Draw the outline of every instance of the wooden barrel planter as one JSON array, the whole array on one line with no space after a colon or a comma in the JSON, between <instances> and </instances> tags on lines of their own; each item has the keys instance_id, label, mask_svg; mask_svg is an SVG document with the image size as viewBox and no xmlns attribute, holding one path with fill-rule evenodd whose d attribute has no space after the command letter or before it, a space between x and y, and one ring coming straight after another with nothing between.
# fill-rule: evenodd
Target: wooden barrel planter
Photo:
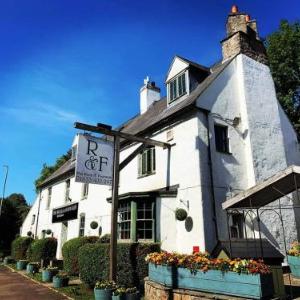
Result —
<instances>
[{"instance_id":1,"label":"wooden barrel planter","mask_svg":"<svg viewBox=\"0 0 300 300\"><path fill-rule=\"evenodd\" d=\"M288 263L290 267L292 275L297 278L300 278L300 257L296 256L292 256L288 255L287 257Z\"/></svg>"},{"instance_id":2,"label":"wooden barrel planter","mask_svg":"<svg viewBox=\"0 0 300 300\"><path fill-rule=\"evenodd\" d=\"M64 277L54 276L53 279L53 287L55 288L59 288L68 286L69 282L69 278L68 277Z\"/></svg>"},{"instance_id":3,"label":"wooden barrel planter","mask_svg":"<svg viewBox=\"0 0 300 300\"><path fill-rule=\"evenodd\" d=\"M227 295L257 299L269 299L273 296L274 292L272 274L239 274L235 272L227 271L229 272L224 272L217 270L209 270L206 272L199 271L195 272L191 272L191 270L184 268L160 265L155 265L149 262L149 278L150 280L172 288L186 289Z\"/></svg>"},{"instance_id":4,"label":"wooden barrel planter","mask_svg":"<svg viewBox=\"0 0 300 300\"><path fill-rule=\"evenodd\" d=\"M112 294L113 290L109 289L100 289L94 288L94 292L95 300L111 300L112 298Z\"/></svg>"},{"instance_id":5,"label":"wooden barrel planter","mask_svg":"<svg viewBox=\"0 0 300 300\"><path fill-rule=\"evenodd\" d=\"M17 270L25 270L28 263L28 261L26 260L19 260L17 263Z\"/></svg>"},{"instance_id":6,"label":"wooden barrel planter","mask_svg":"<svg viewBox=\"0 0 300 300\"><path fill-rule=\"evenodd\" d=\"M46 269L44 270L42 270L42 281L45 282L52 282L53 278L58 272L58 270L52 269L53 270Z\"/></svg>"}]
</instances>

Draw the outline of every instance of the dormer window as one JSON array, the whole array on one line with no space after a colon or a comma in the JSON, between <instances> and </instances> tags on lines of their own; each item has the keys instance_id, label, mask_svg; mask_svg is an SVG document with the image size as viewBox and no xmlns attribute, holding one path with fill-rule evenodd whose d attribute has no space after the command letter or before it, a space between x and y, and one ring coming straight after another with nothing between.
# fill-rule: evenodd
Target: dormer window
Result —
<instances>
[{"instance_id":1,"label":"dormer window","mask_svg":"<svg viewBox=\"0 0 300 300\"><path fill-rule=\"evenodd\" d=\"M187 73L184 73L180 75L176 77L176 78L169 82L169 103L173 102L175 100L185 94L186 94L186 80L185 75Z\"/></svg>"}]
</instances>

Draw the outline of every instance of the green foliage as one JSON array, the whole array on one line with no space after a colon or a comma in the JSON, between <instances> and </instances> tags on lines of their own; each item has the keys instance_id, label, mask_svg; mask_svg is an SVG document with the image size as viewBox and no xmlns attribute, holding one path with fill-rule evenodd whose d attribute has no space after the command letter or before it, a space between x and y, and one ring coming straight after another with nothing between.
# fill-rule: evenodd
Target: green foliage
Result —
<instances>
[{"instance_id":1,"label":"green foliage","mask_svg":"<svg viewBox=\"0 0 300 300\"><path fill-rule=\"evenodd\" d=\"M267 37L266 44L267 51L270 67L275 84L277 93L277 97L288 116L299 134L300 132L300 23L296 22L290 24L285 20L280 23L279 29Z\"/></svg>"},{"instance_id":2,"label":"green foliage","mask_svg":"<svg viewBox=\"0 0 300 300\"><path fill-rule=\"evenodd\" d=\"M57 159L54 165L50 166L44 163L39 177L35 180L35 184L36 192L38 191L38 188L43 181L44 181L58 169L67 161L71 158L71 150L70 150L65 154L63 155L58 158Z\"/></svg>"},{"instance_id":3,"label":"green foliage","mask_svg":"<svg viewBox=\"0 0 300 300\"><path fill-rule=\"evenodd\" d=\"M12 243L11 249L12 255L12 257L16 260L21 260L26 259L26 253L30 245L33 241L33 238L29 237L17 237Z\"/></svg>"},{"instance_id":4,"label":"green foliage","mask_svg":"<svg viewBox=\"0 0 300 300\"><path fill-rule=\"evenodd\" d=\"M184 221L187 217L187 215L188 215L186 210L181 208L177 208L175 212L176 219L180 221Z\"/></svg>"},{"instance_id":5,"label":"green foliage","mask_svg":"<svg viewBox=\"0 0 300 300\"><path fill-rule=\"evenodd\" d=\"M120 243L118 246L118 275L117 282L119 285L130 286L140 288L143 284L143 279L148 275L148 268L145 259L146 255L152 252L161 250L159 244L151 243L153 244L125 243ZM90 286L94 286L97 281L108 280L109 272L109 244L96 243L94 244L86 244L80 248L78 257L79 265L80 277L82 281Z\"/></svg>"},{"instance_id":6,"label":"green foliage","mask_svg":"<svg viewBox=\"0 0 300 300\"><path fill-rule=\"evenodd\" d=\"M96 229L98 227L98 223L96 221L92 221L90 224L91 229Z\"/></svg>"},{"instance_id":7,"label":"green foliage","mask_svg":"<svg viewBox=\"0 0 300 300\"><path fill-rule=\"evenodd\" d=\"M50 260L51 260L55 259L57 247L57 241L56 239L51 237L52 238L46 238L34 240L31 244L27 251L27 258L31 261L36 262L40 262L42 258L47 264Z\"/></svg>"},{"instance_id":8,"label":"green foliage","mask_svg":"<svg viewBox=\"0 0 300 300\"><path fill-rule=\"evenodd\" d=\"M98 241L100 237L90 236L88 237L80 237L71 239L64 244L62 250L63 257L64 263L64 270L70 274L71 275L79 275L78 258L79 248L88 243L94 243Z\"/></svg>"},{"instance_id":9,"label":"green foliage","mask_svg":"<svg viewBox=\"0 0 300 300\"><path fill-rule=\"evenodd\" d=\"M4 199L2 209L2 213L0 219L0 252L11 253L11 247L12 241L17 237L15 236L19 233L19 229L26 215L30 208L27 204L24 195L15 193Z\"/></svg>"},{"instance_id":10,"label":"green foliage","mask_svg":"<svg viewBox=\"0 0 300 300\"><path fill-rule=\"evenodd\" d=\"M99 242L102 243L110 243L110 234L105 234L101 237L100 238Z\"/></svg>"}]
</instances>

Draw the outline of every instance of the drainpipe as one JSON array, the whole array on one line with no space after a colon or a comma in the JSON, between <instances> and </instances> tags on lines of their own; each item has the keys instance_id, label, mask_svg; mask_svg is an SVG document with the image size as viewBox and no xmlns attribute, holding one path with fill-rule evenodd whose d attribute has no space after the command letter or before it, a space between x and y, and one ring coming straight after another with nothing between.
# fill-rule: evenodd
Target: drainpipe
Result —
<instances>
[{"instance_id":1,"label":"drainpipe","mask_svg":"<svg viewBox=\"0 0 300 300\"><path fill-rule=\"evenodd\" d=\"M34 236L36 239L37 235L38 228L39 216L40 211L41 195L41 188L39 191L39 197L38 210L36 220L35 236Z\"/></svg>"},{"instance_id":2,"label":"drainpipe","mask_svg":"<svg viewBox=\"0 0 300 300\"><path fill-rule=\"evenodd\" d=\"M209 119L209 111L204 111L206 118L207 130L208 150L208 161L210 177L210 183L211 181L210 187L212 198L213 218L214 225L215 229L215 235L217 242L219 241L218 228L216 210L216 202L214 188L213 169L212 163L211 150L210 138Z\"/></svg>"}]
</instances>

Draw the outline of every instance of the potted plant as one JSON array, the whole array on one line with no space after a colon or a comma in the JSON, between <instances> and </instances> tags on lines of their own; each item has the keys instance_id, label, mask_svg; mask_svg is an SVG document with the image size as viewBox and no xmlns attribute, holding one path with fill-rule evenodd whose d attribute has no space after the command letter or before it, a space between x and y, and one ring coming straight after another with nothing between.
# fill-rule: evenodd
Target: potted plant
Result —
<instances>
[{"instance_id":1,"label":"potted plant","mask_svg":"<svg viewBox=\"0 0 300 300\"><path fill-rule=\"evenodd\" d=\"M97 281L95 285L94 290L95 300L110 300L112 296L113 291L116 290L117 287L115 282L111 281Z\"/></svg>"},{"instance_id":2,"label":"potted plant","mask_svg":"<svg viewBox=\"0 0 300 300\"><path fill-rule=\"evenodd\" d=\"M127 288L126 291L126 298L124 299L129 300L138 300L139 298L139 294L136 287L130 287L132 288Z\"/></svg>"},{"instance_id":3,"label":"potted plant","mask_svg":"<svg viewBox=\"0 0 300 300\"><path fill-rule=\"evenodd\" d=\"M112 300L125 300L126 288L122 287L117 288L115 291L114 291L112 296Z\"/></svg>"},{"instance_id":4,"label":"potted plant","mask_svg":"<svg viewBox=\"0 0 300 300\"><path fill-rule=\"evenodd\" d=\"M298 278L300 278L300 243L296 241L292 243L291 248L288 252L288 254L287 258L291 271L292 275Z\"/></svg>"},{"instance_id":5,"label":"potted plant","mask_svg":"<svg viewBox=\"0 0 300 300\"><path fill-rule=\"evenodd\" d=\"M28 260L19 260L17 263L17 270L25 270L28 263Z\"/></svg>"},{"instance_id":6,"label":"potted plant","mask_svg":"<svg viewBox=\"0 0 300 300\"><path fill-rule=\"evenodd\" d=\"M39 262L29 262L26 267L26 273L29 274L33 274L38 272L39 270Z\"/></svg>"},{"instance_id":7,"label":"potted plant","mask_svg":"<svg viewBox=\"0 0 300 300\"><path fill-rule=\"evenodd\" d=\"M10 256L6 256L4 259L4 265L6 265L14 263L16 261Z\"/></svg>"},{"instance_id":8,"label":"potted plant","mask_svg":"<svg viewBox=\"0 0 300 300\"><path fill-rule=\"evenodd\" d=\"M42 281L45 282L52 282L53 277L58 273L58 268L56 267L48 267L42 270Z\"/></svg>"},{"instance_id":9,"label":"potted plant","mask_svg":"<svg viewBox=\"0 0 300 300\"><path fill-rule=\"evenodd\" d=\"M60 272L54 276L53 279L53 287L55 288L59 288L63 287L68 286L69 280L68 274L65 272Z\"/></svg>"}]
</instances>

